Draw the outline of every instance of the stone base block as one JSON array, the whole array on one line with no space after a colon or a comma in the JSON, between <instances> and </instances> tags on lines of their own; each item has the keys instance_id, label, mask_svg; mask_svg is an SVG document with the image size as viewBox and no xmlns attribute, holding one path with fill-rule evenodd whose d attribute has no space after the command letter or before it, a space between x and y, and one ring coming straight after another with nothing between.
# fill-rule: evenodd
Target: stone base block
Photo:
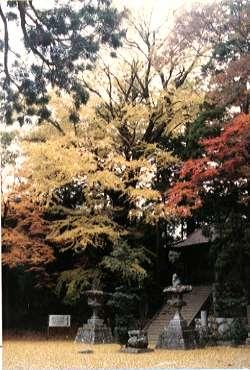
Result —
<instances>
[{"instance_id":1,"label":"stone base block","mask_svg":"<svg viewBox=\"0 0 250 370\"><path fill-rule=\"evenodd\" d=\"M185 321L178 311L170 322L168 327L164 329L160 335L157 343L156 348L179 349L185 350L188 349L192 349L197 347L195 339L195 335L193 330L188 329L186 321Z\"/></svg>"},{"instance_id":2,"label":"stone base block","mask_svg":"<svg viewBox=\"0 0 250 370\"><path fill-rule=\"evenodd\" d=\"M139 348L127 347L122 349L121 348L121 352L128 353L134 353L136 354L141 353L152 352L155 350L148 348Z\"/></svg>"},{"instance_id":3,"label":"stone base block","mask_svg":"<svg viewBox=\"0 0 250 370\"><path fill-rule=\"evenodd\" d=\"M111 343L113 342L113 338L112 333L110 328L103 324L101 325L94 325L90 323L88 323L79 328L78 329L77 334L74 342L78 342L92 344Z\"/></svg>"}]
</instances>

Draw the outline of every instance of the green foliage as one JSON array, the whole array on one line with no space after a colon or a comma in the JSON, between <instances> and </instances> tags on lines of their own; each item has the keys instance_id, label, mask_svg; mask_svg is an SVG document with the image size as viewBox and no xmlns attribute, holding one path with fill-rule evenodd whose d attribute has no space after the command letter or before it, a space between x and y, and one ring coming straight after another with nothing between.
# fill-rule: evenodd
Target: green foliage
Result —
<instances>
[{"instance_id":1,"label":"green foliage","mask_svg":"<svg viewBox=\"0 0 250 370\"><path fill-rule=\"evenodd\" d=\"M237 319L234 319L230 326L229 331L229 335L231 340L233 340L235 344L242 344L245 340L247 336L247 331L240 318L235 318Z\"/></svg>"},{"instance_id":2,"label":"green foliage","mask_svg":"<svg viewBox=\"0 0 250 370\"><path fill-rule=\"evenodd\" d=\"M242 288L242 284L240 282L236 283L235 281L230 281L224 282L219 281L215 286L216 292L215 296L216 300L215 309L219 316L231 317L233 316L242 315L247 304L246 291Z\"/></svg>"},{"instance_id":3,"label":"green foliage","mask_svg":"<svg viewBox=\"0 0 250 370\"><path fill-rule=\"evenodd\" d=\"M12 131L13 132L2 132L1 135L1 146L6 149L12 142L15 137L16 133Z\"/></svg>"},{"instance_id":4,"label":"green foliage","mask_svg":"<svg viewBox=\"0 0 250 370\"><path fill-rule=\"evenodd\" d=\"M85 104L88 99L88 91L79 83L79 79L89 66L94 66L101 46L104 45L112 49L116 49L122 45L122 40L125 35L125 30L121 28L121 22L126 12L119 12L109 0L104 0L90 3L77 1L73 4L60 1L46 9L40 7L30 2L15 1L7 2L7 9L1 8L1 20L4 26L1 43L5 55L4 64L4 73L2 77L3 88L1 95L5 102L2 107L3 115L7 124L12 123L16 118L22 125L29 117L37 115L40 123L49 118L52 123L62 133L60 126L53 122L52 112L46 108L46 102L50 98L49 90L51 86L56 90L59 96L63 91L72 94L75 109L79 109L81 104ZM18 55L15 51L15 45L12 45L12 38L8 36L12 31L12 21L18 29L14 32L21 35L23 44L22 54ZM23 59L26 54L32 55L31 62L27 64ZM10 51L13 51L14 59L12 64L9 57ZM12 11L7 11L10 6Z\"/></svg>"},{"instance_id":5,"label":"green foliage","mask_svg":"<svg viewBox=\"0 0 250 370\"><path fill-rule=\"evenodd\" d=\"M12 150L9 148L17 136L17 132L13 131L9 132L1 132L1 139L0 137L1 143L1 166L2 168L6 166L7 165L13 165L16 163L16 159L18 155L15 150Z\"/></svg>"},{"instance_id":6,"label":"green foliage","mask_svg":"<svg viewBox=\"0 0 250 370\"><path fill-rule=\"evenodd\" d=\"M77 253L82 253L87 247L104 248L107 241L113 244L119 239L122 234L122 229L109 218L104 215L98 215L91 217L92 218L75 214L72 210L72 216L68 216L65 220L58 220L53 223L51 232L48 236L48 240L52 242L57 243L62 246L62 251L69 249L73 249Z\"/></svg>"},{"instance_id":7,"label":"green foliage","mask_svg":"<svg viewBox=\"0 0 250 370\"><path fill-rule=\"evenodd\" d=\"M218 108L216 107L212 108L206 107L208 108L199 112L198 116L195 121L191 123L186 126L185 134L178 139L181 141L185 140L185 146L182 151L181 155L183 159L196 158L202 155L203 151L201 143L201 139L212 137L218 135L220 131L220 121L222 117L223 119L224 109L222 108Z\"/></svg>"},{"instance_id":8,"label":"green foliage","mask_svg":"<svg viewBox=\"0 0 250 370\"><path fill-rule=\"evenodd\" d=\"M73 305L79 302L82 298L85 291L91 288L92 282L97 276L98 271L91 269L84 269L80 267L70 270L66 270L60 273L56 283L55 292L59 298L60 297L65 304Z\"/></svg>"},{"instance_id":9,"label":"green foliage","mask_svg":"<svg viewBox=\"0 0 250 370\"><path fill-rule=\"evenodd\" d=\"M120 286L115 289L115 291L112 295L111 299L108 301L108 305L112 307L114 314L114 332L116 337L118 341L121 345L126 344L128 339L128 330L135 329L136 323L136 317L138 314L138 304L140 300L139 293L138 289L132 288L127 287L129 286Z\"/></svg>"},{"instance_id":10,"label":"green foliage","mask_svg":"<svg viewBox=\"0 0 250 370\"><path fill-rule=\"evenodd\" d=\"M227 220L222 224L218 224L217 233L218 237L213 244L211 250L211 256L214 266L215 271L216 295L216 310L220 315L229 317L236 316L242 316L250 295L249 286L250 279L249 272L250 255L249 244L249 227L247 224L247 220L242 217L241 213L234 213L232 210L231 213ZM242 211L244 212L243 207L241 207ZM230 203L226 206L230 207Z\"/></svg>"},{"instance_id":11,"label":"green foliage","mask_svg":"<svg viewBox=\"0 0 250 370\"><path fill-rule=\"evenodd\" d=\"M110 255L104 257L101 263L101 266L110 271L116 275L120 277L121 281L125 281L131 284L137 283L141 284L147 277L147 272L145 267L142 267L143 264L150 264L151 260L147 257L145 249L142 247L130 247L126 241L120 240L114 248Z\"/></svg>"}]
</instances>

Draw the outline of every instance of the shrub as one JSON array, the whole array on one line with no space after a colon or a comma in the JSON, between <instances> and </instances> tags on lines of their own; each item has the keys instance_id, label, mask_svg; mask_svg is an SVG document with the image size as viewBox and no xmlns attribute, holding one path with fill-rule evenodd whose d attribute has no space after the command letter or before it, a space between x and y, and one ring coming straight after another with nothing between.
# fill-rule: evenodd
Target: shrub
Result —
<instances>
[{"instance_id":1,"label":"shrub","mask_svg":"<svg viewBox=\"0 0 250 370\"><path fill-rule=\"evenodd\" d=\"M230 326L229 332L230 338L236 344L238 344L243 343L247 336L247 331L241 320L241 319L238 318L234 320Z\"/></svg>"}]
</instances>

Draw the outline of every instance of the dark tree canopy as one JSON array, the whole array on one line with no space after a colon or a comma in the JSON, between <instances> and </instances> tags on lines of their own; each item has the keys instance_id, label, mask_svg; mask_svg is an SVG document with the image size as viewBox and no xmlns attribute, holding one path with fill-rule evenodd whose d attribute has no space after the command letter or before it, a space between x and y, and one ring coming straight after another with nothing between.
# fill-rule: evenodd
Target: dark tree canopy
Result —
<instances>
[{"instance_id":1,"label":"dark tree canopy","mask_svg":"<svg viewBox=\"0 0 250 370\"><path fill-rule=\"evenodd\" d=\"M42 6L36 7L32 1L10 1L0 6L1 26L4 32L1 32L0 47L3 54L1 65L1 81L3 88L1 92L2 110L7 124L17 119L22 124L27 117L36 115L40 122L45 119L62 131L59 124L52 119L51 113L46 106L49 100L49 89L53 88L59 94L63 92L69 93L73 96L74 106L70 116L72 121L77 121L78 117L77 112L78 108L88 100L88 93L81 83L81 78L84 71L91 69L96 61L101 44L115 49L121 46L121 40L125 33L121 28L121 22L124 14L112 6L112 0L95 0L93 1L54 1L49 9L42 8ZM20 42L21 54L16 53Z\"/></svg>"}]
</instances>

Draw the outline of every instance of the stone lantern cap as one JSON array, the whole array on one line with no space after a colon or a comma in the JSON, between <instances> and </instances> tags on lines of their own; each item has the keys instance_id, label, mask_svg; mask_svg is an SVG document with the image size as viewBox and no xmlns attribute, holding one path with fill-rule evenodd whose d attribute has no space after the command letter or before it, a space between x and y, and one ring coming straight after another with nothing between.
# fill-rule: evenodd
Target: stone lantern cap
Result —
<instances>
[{"instance_id":1,"label":"stone lantern cap","mask_svg":"<svg viewBox=\"0 0 250 370\"><path fill-rule=\"evenodd\" d=\"M106 294L107 293L105 293L101 290L96 290L92 289L94 290L89 290L85 291L85 294L89 295L93 295L102 296Z\"/></svg>"},{"instance_id":2,"label":"stone lantern cap","mask_svg":"<svg viewBox=\"0 0 250 370\"><path fill-rule=\"evenodd\" d=\"M182 294L187 293L192 291L192 286L190 285L177 285L176 287L170 286L163 289L163 293L169 293L178 294Z\"/></svg>"},{"instance_id":3,"label":"stone lantern cap","mask_svg":"<svg viewBox=\"0 0 250 370\"><path fill-rule=\"evenodd\" d=\"M105 292L101 290L91 289L90 290L86 290L84 293L88 298L92 298L101 299L108 298L106 297L112 296L112 293Z\"/></svg>"}]
</instances>

